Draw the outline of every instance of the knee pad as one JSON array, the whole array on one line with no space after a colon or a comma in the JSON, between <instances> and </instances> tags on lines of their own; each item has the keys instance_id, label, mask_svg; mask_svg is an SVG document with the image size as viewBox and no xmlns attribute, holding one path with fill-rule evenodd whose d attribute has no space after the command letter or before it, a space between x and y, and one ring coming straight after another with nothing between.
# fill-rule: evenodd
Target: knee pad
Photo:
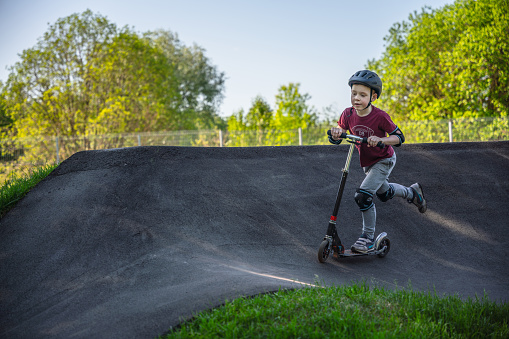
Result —
<instances>
[{"instance_id":1,"label":"knee pad","mask_svg":"<svg viewBox=\"0 0 509 339\"><path fill-rule=\"evenodd\" d=\"M380 194L378 193L377 192L377 197L378 197L380 201L385 202L393 198L395 194L395 191L393 186L391 185L389 185L389 189L385 192Z\"/></svg>"},{"instance_id":2,"label":"knee pad","mask_svg":"<svg viewBox=\"0 0 509 339\"><path fill-rule=\"evenodd\" d=\"M366 191L361 189L357 189L355 196L354 195L355 200L361 211L365 211L371 208L374 204L373 199L373 195L370 193Z\"/></svg>"}]
</instances>

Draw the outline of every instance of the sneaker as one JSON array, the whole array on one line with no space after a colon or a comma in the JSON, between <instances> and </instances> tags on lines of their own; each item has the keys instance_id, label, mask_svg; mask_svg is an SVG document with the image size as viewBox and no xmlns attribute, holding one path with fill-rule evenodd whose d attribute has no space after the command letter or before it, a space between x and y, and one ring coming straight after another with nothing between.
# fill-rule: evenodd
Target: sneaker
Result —
<instances>
[{"instance_id":1,"label":"sneaker","mask_svg":"<svg viewBox=\"0 0 509 339\"><path fill-rule=\"evenodd\" d=\"M351 247L351 251L362 253L366 253L374 250L374 244L373 240L368 238L364 233Z\"/></svg>"},{"instance_id":2,"label":"sneaker","mask_svg":"<svg viewBox=\"0 0 509 339\"><path fill-rule=\"evenodd\" d=\"M427 209L427 206L426 201L423 194L423 190L422 186L418 183L414 183L410 187L413 191L413 195L412 199L410 199L406 200L410 203L412 203L417 206L420 213L424 213Z\"/></svg>"}]
</instances>

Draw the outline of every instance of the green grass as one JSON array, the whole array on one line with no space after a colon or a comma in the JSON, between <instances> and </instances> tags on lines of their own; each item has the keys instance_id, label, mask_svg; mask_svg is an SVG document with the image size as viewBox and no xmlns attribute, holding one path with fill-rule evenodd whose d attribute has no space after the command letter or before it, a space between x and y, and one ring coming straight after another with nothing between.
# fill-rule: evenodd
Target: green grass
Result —
<instances>
[{"instance_id":1,"label":"green grass","mask_svg":"<svg viewBox=\"0 0 509 339\"><path fill-rule=\"evenodd\" d=\"M343 337L350 338L509 338L509 307L507 303L499 304L492 302L487 297L463 300L456 296L446 296L440 297L430 292L415 292L410 289L402 290L389 290L376 287L372 288L365 283L337 287L315 288L306 288L294 290L281 290L276 293L261 295L251 298L241 298L226 302L224 306L201 313L171 331L165 338L339 338Z\"/></svg>"},{"instance_id":2,"label":"green grass","mask_svg":"<svg viewBox=\"0 0 509 339\"><path fill-rule=\"evenodd\" d=\"M0 190L0 218L4 216L19 200L25 196L27 192L48 175L56 168L56 165L48 165L46 166L38 167L23 175L13 177L5 181Z\"/></svg>"}]
</instances>

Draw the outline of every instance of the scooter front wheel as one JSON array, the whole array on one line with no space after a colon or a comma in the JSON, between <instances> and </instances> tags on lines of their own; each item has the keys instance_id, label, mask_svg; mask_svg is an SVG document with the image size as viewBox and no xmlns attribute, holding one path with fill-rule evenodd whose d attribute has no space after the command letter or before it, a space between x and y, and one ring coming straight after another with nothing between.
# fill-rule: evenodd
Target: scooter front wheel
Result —
<instances>
[{"instance_id":1,"label":"scooter front wheel","mask_svg":"<svg viewBox=\"0 0 509 339\"><path fill-rule=\"evenodd\" d=\"M389 238L385 237L381 240L379 247L376 249L379 250L385 247L385 248L382 252L378 253L378 257L382 258L386 256L390 250L390 242Z\"/></svg>"},{"instance_id":2,"label":"scooter front wheel","mask_svg":"<svg viewBox=\"0 0 509 339\"><path fill-rule=\"evenodd\" d=\"M329 244L329 240L323 240L319 247L318 254L318 259L320 263L325 263L328 258L330 253Z\"/></svg>"}]
</instances>

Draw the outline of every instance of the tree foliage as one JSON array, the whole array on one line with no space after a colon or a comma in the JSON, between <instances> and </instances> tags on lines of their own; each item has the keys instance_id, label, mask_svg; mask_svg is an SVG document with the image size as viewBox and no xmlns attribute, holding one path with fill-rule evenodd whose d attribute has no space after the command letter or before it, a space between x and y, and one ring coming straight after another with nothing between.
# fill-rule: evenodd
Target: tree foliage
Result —
<instances>
[{"instance_id":1,"label":"tree foliage","mask_svg":"<svg viewBox=\"0 0 509 339\"><path fill-rule=\"evenodd\" d=\"M291 83L287 86L284 85L280 87L279 92L276 96L276 105L277 107L274 116L273 128L283 130L289 129L304 128L312 126L316 123L317 118L313 108L308 106L307 102L311 97L308 93L302 94L299 91L300 84Z\"/></svg>"},{"instance_id":2,"label":"tree foliage","mask_svg":"<svg viewBox=\"0 0 509 339\"><path fill-rule=\"evenodd\" d=\"M240 110L232 115L228 120L228 130L230 134L231 143L241 146L246 143L251 145L254 141L249 139L256 138L257 145L284 145L291 144L296 140L295 134L297 129L303 129L316 126L317 119L317 115L313 107L311 107L306 103L311 97L308 93L302 94L299 92L300 84L296 83L290 83L280 87L275 98L276 110L271 110L270 106L262 97L258 96L253 100L252 105L247 114L244 115L244 111Z\"/></svg>"},{"instance_id":3,"label":"tree foliage","mask_svg":"<svg viewBox=\"0 0 509 339\"><path fill-rule=\"evenodd\" d=\"M384 90L378 105L397 119L406 120L422 120L467 117L506 116L509 109L509 20L509 2L505 0L457 0L454 4L438 9L423 8L420 14L416 12L409 16L409 22L395 23L385 38L386 44L384 53L380 59L368 61L368 68L375 70L383 78Z\"/></svg>"},{"instance_id":4,"label":"tree foliage","mask_svg":"<svg viewBox=\"0 0 509 339\"><path fill-rule=\"evenodd\" d=\"M80 14L76 14L57 20L39 40L35 47L23 51L20 62L11 67L9 77L2 91L5 115L10 121L9 135L20 137L47 135L66 136L185 129L212 128L222 123L216 111L221 101L224 87L224 74L218 71L205 56L204 50L197 46L189 48L183 44L170 32L162 31L140 35L127 27L119 28L104 17L88 10Z\"/></svg>"},{"instance_id":5,"label":"tree foliage","mask_svg":"<svg viewBox=\"0 0 509 339\"><path fill-rule=\"evenodd\" d=\"M200 128L225 127L225 123L216 114L217 109L223 98L225 75L217 70L216 66L211 65L210 60L206 57L204 49L195 44L190 47L184 45L174 33L163 30L143 34L146 40L164 54L168 63L174 66L172 70L173 80L170 84L171 88L176 94L175 100L167 103L177 115L172 129L178 129L182 130Z\"/></svg>"},{"instance_id":6,"label":"tree foliage","mask_svg":"<svg viewBox=\"0 0 509 339\"><path fill-rule=\"evenodd\" d=\"M8 116L6 108L6 101L3 94L2 93L2 89L3 85L0 81L0 133L6 127L11 126L12 122L11 118Z\"/></svg>"}]
</instances>

